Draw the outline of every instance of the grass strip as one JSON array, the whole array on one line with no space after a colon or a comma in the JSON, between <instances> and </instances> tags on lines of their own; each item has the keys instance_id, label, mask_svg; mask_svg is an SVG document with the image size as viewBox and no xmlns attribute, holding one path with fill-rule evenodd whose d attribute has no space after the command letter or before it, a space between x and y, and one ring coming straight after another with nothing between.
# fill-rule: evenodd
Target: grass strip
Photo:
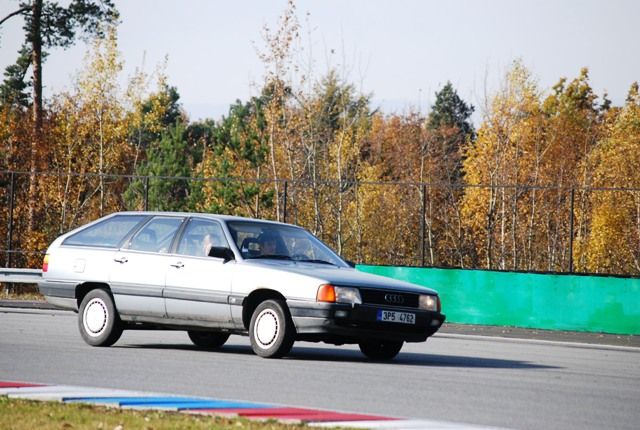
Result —
<instances>
[{"instance_id":1,"label":"grass strip","mask_svg":"<svg viewBox=\"0 0 640 430\"><path fill-rule=\"evenodd\" d=\"M79 429L124 430L215 429L290 430L303 429L310 430L309 426L284 424L273 420L263 421L249 420L241 418L229 418L187 414L183 413L147 410L129 410L82 404L69 404L58 402L51 402L16 399L11 399L6 396L0 396L0 429L7 430L60 430Z\"/></svg>"}]
</instances>

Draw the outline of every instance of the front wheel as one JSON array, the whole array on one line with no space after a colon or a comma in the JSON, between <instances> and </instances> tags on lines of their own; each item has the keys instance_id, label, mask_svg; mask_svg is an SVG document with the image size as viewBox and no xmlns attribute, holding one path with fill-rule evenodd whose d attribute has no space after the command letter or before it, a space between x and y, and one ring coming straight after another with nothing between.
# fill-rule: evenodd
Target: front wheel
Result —
<instances>
[{"instance_id":1,"label":"front wheel","mask_svg":"<svg viewBox=\"0 0 640 430\"><path fill-rule=\"evenodd\" d=\"M391 360L399 353L403 345L403 341L387 341L365 340L359 343L360 350L367 358L375 360Z\"/></svg>"},{"instance_id":2,"label":"front wheel","mask_svg":"<svg viewBox=\"0 0 640 430\"><path fill-rule=\"evenodd\" d=\"M208 348L218 348L224 345L228 339L230 335L227 333L210 332L196 331L188 331L188 335L193 344L199 347Z\"/></svg>"},{"instance_id":3,"label":"front wheel","mask_svg":"<svg viewBox=\"0 0 640 430\"><path fill-rule=\"evenodd\" d=\"M291 349L293 345L295 336L295 328L291 319L288 309L283 301L279 300L266 300L257 306L252 316L249 329L250 342L254 353L262 357L269 358L278 358L287 354Z\"/></svg>"},{"instance_id":4,"label":"front wheel","mask_svg":"<svg viewBox=\"0 0 640 430\"><path fill-rule=\"evenodd\" d=\"M78 316L78 321L80 333L87 344L94 346L111 346L119 339L123 331L123 325L118 315L111 295L105 289L93 289L83 299L80 306Z\"/></svg>"}]
</instances>

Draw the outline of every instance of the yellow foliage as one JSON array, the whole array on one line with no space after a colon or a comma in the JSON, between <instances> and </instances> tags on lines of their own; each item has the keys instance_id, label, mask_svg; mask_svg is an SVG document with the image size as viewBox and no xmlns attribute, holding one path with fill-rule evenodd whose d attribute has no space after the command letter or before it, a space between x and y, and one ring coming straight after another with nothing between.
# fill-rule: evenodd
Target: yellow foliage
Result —
<instances>
[{"instance_id":1,"label":"yellow foliage","mask_svg":"<svg viewBox=\"0 0 640 430\"><path fill-rule=\"evenodd\" d=\"M592 168L592 187L631 188L639 191L602 191L595 193L591 203L591 220L589 236L583 239L584 245L580 250L586 270L595 272L636 273L640 271L640 174L640 100L637 84L633 84L629 92L627 103L608 126L607 137L599 142L597 147L585 162Z\"/></svg>"}]
</instances>

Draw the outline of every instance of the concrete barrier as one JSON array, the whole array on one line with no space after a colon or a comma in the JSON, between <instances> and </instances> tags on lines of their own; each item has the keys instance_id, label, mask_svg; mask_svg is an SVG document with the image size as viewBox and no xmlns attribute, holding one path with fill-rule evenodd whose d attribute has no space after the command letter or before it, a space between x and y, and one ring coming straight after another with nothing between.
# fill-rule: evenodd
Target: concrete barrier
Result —
<instances>
[{"instance_id":1,"label":"concrete barrier","mask_svg":"<svg viewBox=\"0 0 640 430\"><path fill-rule=\"evenodd\" d=\"M466 324L476 324L559 330L565 330L640 335L640 278L631 278L558 274L541 274L476 270L357 265L358 270L394 278L433 288L439 292L442 302L443 311L447 316L447 322Z\"/></svg>"}]
</instances>

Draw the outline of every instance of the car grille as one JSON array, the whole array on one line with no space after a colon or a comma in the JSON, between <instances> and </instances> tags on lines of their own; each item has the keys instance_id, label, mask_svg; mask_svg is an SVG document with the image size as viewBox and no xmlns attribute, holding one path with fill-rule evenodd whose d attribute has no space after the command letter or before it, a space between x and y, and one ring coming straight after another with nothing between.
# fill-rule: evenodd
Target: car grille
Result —
<instances>
[{"instance_id":1,"label":"car grille","mask_svg":"<svg viewBox=\"0 0 640 430\"><path fill-rule=\"evenodd\" d=\"M403 307L418 308L419 304L419 294L405 293L396 291L365 289L360 289L360 292L363 304L367 304L382 305L390 307Z\"/></svg>"}]
</instances>

